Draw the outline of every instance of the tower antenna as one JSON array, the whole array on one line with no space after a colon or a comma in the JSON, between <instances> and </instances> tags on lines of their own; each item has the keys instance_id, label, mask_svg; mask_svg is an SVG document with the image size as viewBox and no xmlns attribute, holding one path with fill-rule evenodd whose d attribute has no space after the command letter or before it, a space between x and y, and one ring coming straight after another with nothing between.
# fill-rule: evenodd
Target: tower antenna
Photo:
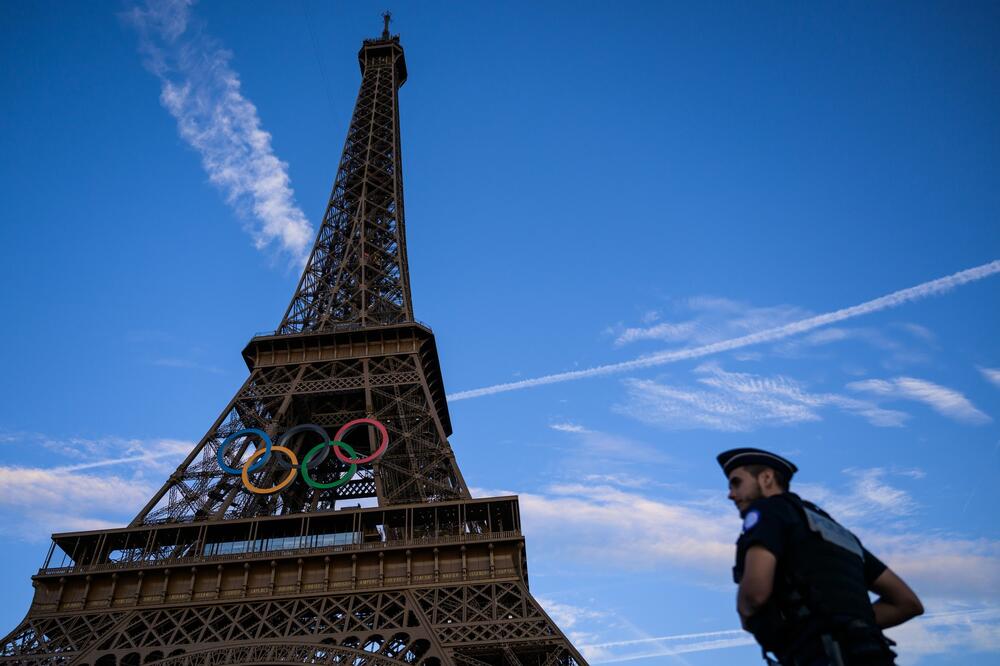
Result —
<instances>
[{"instance_id":1,"label":"tower antenna","mask_svg":"<svg viewBox=\"0 0 1000 666\"><path fill-rule=\"evenodd\" d=\"M384 21L384 26L382 35L382 39L386 39L386 40L390 38L389 25L391 21L391 12L387 10L381 14Z\"/></svg>"}]
</instances>

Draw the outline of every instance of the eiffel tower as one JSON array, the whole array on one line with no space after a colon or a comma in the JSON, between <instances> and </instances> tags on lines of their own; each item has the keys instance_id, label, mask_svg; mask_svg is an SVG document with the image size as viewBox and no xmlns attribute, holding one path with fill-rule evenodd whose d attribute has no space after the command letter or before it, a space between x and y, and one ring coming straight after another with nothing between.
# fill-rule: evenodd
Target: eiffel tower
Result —
<instances>
[{"instance_id":1,"label":"eiffel tower","mask_svg":"<svg viewBox=\"0 0 1000 666\"><path fill-rule=\"evenodd\" d=\"M26 618L2 641L1 663L95 666L190 666L216 664L350 664L354 666L572 666L586 663L530 593L517 497L472 498L447 439L452 430L433 332L413 318L406 250L397 92L407 76L404 52L386 17L382 37L364 41L358 57L363 78L330 199L316 241L292 300L275 333L253 337L242 353L251 374L203 438L126 528L55 534L43 567L33 577L34 597ZM377 498L377 506L360 507L359 498Z\"/></svg>"}]
</instances>

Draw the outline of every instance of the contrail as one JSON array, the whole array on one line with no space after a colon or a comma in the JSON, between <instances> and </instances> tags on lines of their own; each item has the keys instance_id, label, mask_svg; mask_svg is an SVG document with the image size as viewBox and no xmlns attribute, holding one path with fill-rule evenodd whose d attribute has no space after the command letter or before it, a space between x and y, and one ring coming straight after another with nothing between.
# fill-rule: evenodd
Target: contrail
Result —
<instances>
[{"instance_id":1,"label":"contrail","mask_svg":"<svg viewBox=\"0 0 1000 666\"><path fill-rule=\"evenodd\" d=\"M100 467L111 466L131 462L146 461L172 457L180 458L185 453L191 450L193 443L170 440L160 440L154 445L161 445L165 444L172 449L163 452L121 457L112 459L105 459L93 462L58 467L51 470L57 472L69 472Z\"/></svg>"},{"instance_id":2,"label":"contrail","mask_svg":"<svg viewBox=\"0 0 1000 666\"><path fill-rule=\"evenodd\" d=\"M621 655L609 655L607 659L591 660L591 663L615 663L653 657L722 649L754 644L754 641L747 632L735 629L697 633L683 634L582 645L578 646L581 650L588 649L604 649L663 642L695 640L695 642L670 647L663 645L656 651ZM931 620L950 618L956 621L965 621L984 616L995 617L997 608L991 607L975 608L926 614L916 620L919 625Z\"/></svg>"},{"instance_id":3,"label":"contrail","mask_svg":"<svg viewBox=\"0 0 1000 666\"><path fill-rule=\"evenodd\" d=\"M697 347L661 352L629 361L603 365L587 369L551 374L536 378L501 384L458 392L447 396L448 400L455 401L550 384L617 373L625 371L662 365L678 361L702 357L788 337L840 321L892 308L927 297L948 292L959 286L980 280L1000 272L1000 259L988 263L882 296L857 305L822 314L759 332Z\"/></svg>"},{"instance_id":4,"label":"contrail","mask_svg":"<svg viewBox=\"0 0 1000 666\"><path fill-rule=\"evenodd\" d=\"M286 164L273 153L270 134L263 129L255 105L243 95L239 76L229 64L233 55L203 31L190 10L191 0L148 1L142 6L135 5L123 16L138 32L146 67L160 79L162 104L176 120L180 136L198 152L210 181L222 190L228 202L245 221L256 247L262 249L273 241L298 259L304 261L314 233L302 210L296 205Z\"/></svg>"},{"instance_id":5,"label":"contrail","mask_svg":"<svg viewBox=\"0 0 1000 666\"><path fill-rule=\"evenodd\" d=\"M682 654L715 650L752 645L756 644L753 638L744 633L743 637L735 638L711 640L679 645L675 647L664 647L655 651L617 656L604 659L590 660L594 664L602 664L617 663L655 657L674 656Z\"/></svg>"},{"instance_id":6,"label":"contrail","mask_svg":"<svg viewBox=\"0 0 1000 666\"><path fill-rule=\"evenodd\" d=\"M738 630L722 630L716 631L699 633L681 634L667 636L617 641L595 644L581 645L580 648L599 648L616 647L655 642L698 639L709 638L717 639L722 638L743 638L747 637L746 631Z\"/></svg>"},{"instance_id":7,"label":"contrail","mask_svg":"<svg viewBox=\"0 0 1000 666\"><path fill-rule=\"evenodd\" d=\"M146 461L169 457L173 457L182 458L182 452L168 452L166 453L151 454L103 460L90 463L58 467L53 469L53 471L64 472L68 472L107 466L111 466L131 462Z\"/></svg>"}]
</instances>

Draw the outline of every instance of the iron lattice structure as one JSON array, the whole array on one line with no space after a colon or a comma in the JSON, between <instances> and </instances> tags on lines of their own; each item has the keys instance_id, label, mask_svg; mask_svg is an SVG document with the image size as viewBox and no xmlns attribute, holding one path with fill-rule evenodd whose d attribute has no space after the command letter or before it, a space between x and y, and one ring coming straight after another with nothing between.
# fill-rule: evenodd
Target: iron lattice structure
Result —
<instances>
[{"instance_id":1,"label":"iron lattice structure","mask_svg":"<svg viewBox=\"0 0 1000 666\"><path fill-rule=\"evenodd\" d=\"M33 577L35 596L25 620L3 640L0 663L94 666L345 663L355 666L574 666L586 663L530 593L517 497L471 499L448 441L451 425L433 332L413 318L406 253L400 144L398 93L407 76L400 38L388 34L388 18L381 39L365 40L359 53L362 81L329 204L301 280L276 332L254 337L242 352L251 374L203 438L127 528L56 534L43 568ZM227 437L253 427L275 438L303 424L316 424L282 440L302 460L323 432L328 440L341 425L358 418L376 418L389 432L389 447L345 484L324 490L298 481L273 494L249 493L239 477L222 471L216 456ZM275 456L247 477L258 487L273 487L288 473ZM372 427L353 430L343 439L363 457L379 448L379 433ZM330 456L311 473L322 484L340 477L347 466ZM246 436L223 454L227 464L239 467L254 446ZM377 498L377 507L350 506L358 498Z\"/></svg>"}]
</instances>

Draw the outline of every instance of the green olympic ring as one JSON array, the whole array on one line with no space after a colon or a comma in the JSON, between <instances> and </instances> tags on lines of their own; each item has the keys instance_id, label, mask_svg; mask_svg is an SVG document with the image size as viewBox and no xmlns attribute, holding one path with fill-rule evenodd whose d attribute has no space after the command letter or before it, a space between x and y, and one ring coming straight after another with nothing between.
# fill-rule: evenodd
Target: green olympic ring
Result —
<instances>
[{"instance_id":1,"label":"green olympic ring","mask_svg":"<svg viewBox=\"0 0 1000 666\"><path fill-rule=\"evenodd\" d=\"M351 458L358 458L356 451L346 443L337 441L333 442L321 442L321 443L310 450L304 458L301 467L302 474L307 484L314 488L321 489L327 489L337 487L345 483L353 477L358 467L356 463L352 463L345 474L335 481L325 484L315 481L311 476L308 468L308 464L315 455L326 446L339 447L347 451Z\"/></svg>"}]
</instances>

